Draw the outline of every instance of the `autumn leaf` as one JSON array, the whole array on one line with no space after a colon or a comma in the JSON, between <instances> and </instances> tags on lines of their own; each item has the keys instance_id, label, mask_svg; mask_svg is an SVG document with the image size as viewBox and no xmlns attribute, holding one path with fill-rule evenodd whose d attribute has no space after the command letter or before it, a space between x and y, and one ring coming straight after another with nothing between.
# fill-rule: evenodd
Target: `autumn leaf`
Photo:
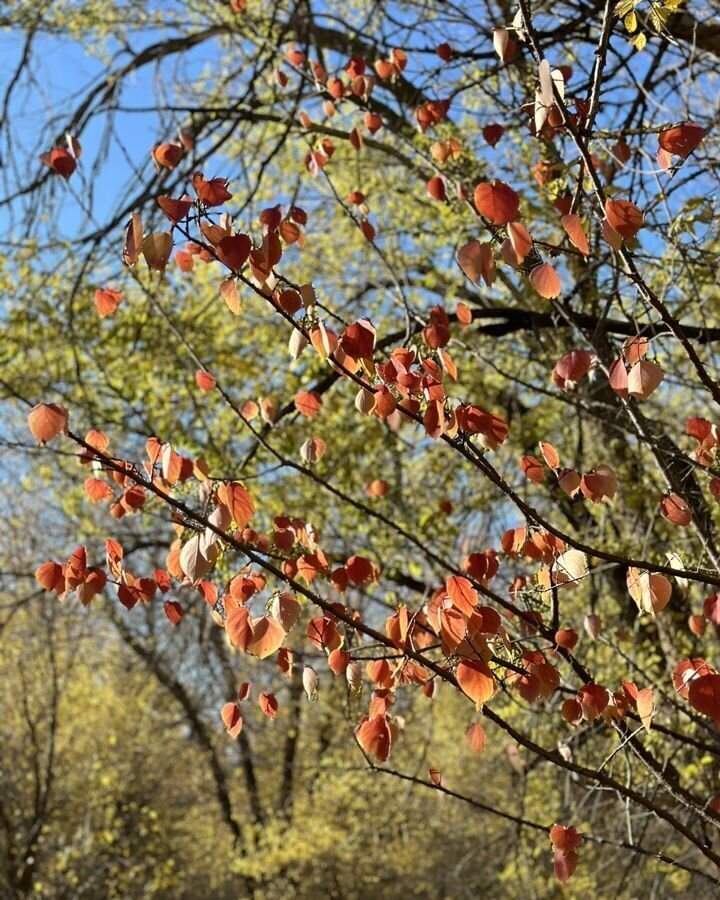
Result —
<instances>
[{"instance_id":1,"label":"autumn leaf","mask_svg":"<svg viewBox=\"0 0 720 900\"><path fill-rule=\"evenodd\" d=\"M468 745L473 752L479 755L484 751L486 743L486 735L484 730L480 724L474 723L467 727L465 734Z\"/></svg>"},{"instance_id":2,"label":"autumn leaf","mask_svg":"<svg viewBox=\"0 0 720 900\"><path fill-rule=\"evenodd\" d=\"M33 436L39 442L43 444L62 433L67 433L68 425L68 411L61 405L53 403L40 403L33 407L28 416L28 426Z\"/></svg>"},{"instance_id":3,"label":"autumn leaf","mask_svg":"<svg viewBox=\"0 0 720 900\"><path fill-rule=\"evenodd\" d=\"M259 695L258 701L260 708L265 716L272 720L276 718L279 706L276 698L272 693L264 692Z\"/></svg>"},{"instance_id":4,"label":"autumn leaf","mask_svg":"<svg viewBox=\"0 0 720 900\"><path fill-rule=\"evenodd\" d=\"M469 580L461 576L451 576L446 581L446 590L450 599L455 607L463 614L468 616L472 614L476 607L478 602L478 595L476 591Z\"/></svg>"},{"instance_id":5,"label":"autumn leaf","mask_svg":"<svg viewBox=\"0 0 720 900\"><path fill-rule=\"evenodd\" d=\"M219 177L208 180L207 181L201 173L196 173L192 179L193 187L200 202L209 207L219 206L231 199L233 195L227 190L227 180Z\"/></svg>"},{"instance_id":6,"label":"autumn leaf","mask_svg":"<svg viewBox=\"0 0 720 900\"><path fill-rule=\"evenodd\" d=\"M264 659L276 652L281 646L285 638L285 632L279 622L268 616L263 616L257 619L252 620L252 637L247 646L247 651L255 655L260 659Z\"/></svg>"},{"instance_id":7,"label":"autumn leaf","mask_svg":"<svg viewBox=\"0 0 720 900\"><path fill-rule=\"evenodd\" d=\"M253 518L255 511L255 505L252 497L245 487L238 482L222 483L217 492L219 500L228 510L237 527L241 529L247 526Z\"/></svg>"},{"instance_id":8,"label":"autumn leaf","mask_svg":"<svg viewBox=\"0 0 720 900\"><path fill-rule=\"evenodd\" d=\"M473 199L479 214L496 225L505 225L517 217L519 210L519 196L510 186L499 180L480 183L475 189Z\"/></svg>"},{"instance_id":9,"label":"autumn leaf","mask_svg":"<svg viewBox=\"0 0 720 900\"><path fill-rule=\"evenodd\" d=\"M221 717L230 738L237 739L242 729L243 721L239 708L235 702L225 703L221 710Z\"/></svg>"},{"instance_id":10,"label":"autumn leaf","mask_svg":"<svg viewBox=\"0 0 720 900\"><path fill-rule=\"evenodd\" d=\"M94 301L100 318L112 315L117 309L123 298L122 292L111 288L99 289L94 292Z\"/></svg>"},{"instance_id":11,"label":"autumn leaf","mask_svg":"<svg viewBox=\"0 0 720 900\"><path fill-rule=\"evenodd\" d=\"M646 731L650 731L653 717L655 711L654 700L654 693L652 688L646 688L639 691L636 700L638 714Z\"/></svg>"},{"instance_id":12,"label":"autumn leaf","mask_svg":"<svg viewBox=\"0 0 720 900\"><path fill-rule=\"evenodd\" d=\"M529 277L530 283L540 296L546 299L554 299L558 297L562 290L562 283L555 269L549 263L542 263L531 270Z\"/></svg>"},{"instance_id":13,"label":"autumn leaf","mask_svg":"<svg viewBox=\"0 0 720 900\"><path fill-rule=\"evenodd\" d=\"M608 199L605 204L605 212L607 220L612 229L626 240L632 240L643 225L644 216L642 212L636 205L629 201Z\"/></svg>"},{"instance_id":14,"label":"autumn leaf","mask_svg":"<svg viewBox=\"0 0 720 900\"><path fill-rule=\"evenodd\" d=\"M496 685L491 670L484 662L472 660L463 660L457 665L456 675L458 683L461 689L470 699L474 701L478 709L494 696Z\"/></svg>"}]
</instances>

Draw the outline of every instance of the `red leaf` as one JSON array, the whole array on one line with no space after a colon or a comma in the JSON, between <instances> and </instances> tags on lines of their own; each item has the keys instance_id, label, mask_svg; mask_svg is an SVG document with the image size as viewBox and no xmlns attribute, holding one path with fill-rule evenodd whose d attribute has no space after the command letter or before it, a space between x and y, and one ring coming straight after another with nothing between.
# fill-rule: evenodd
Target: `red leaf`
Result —
<instances>
[{"instance_id":1,"label":"red leaf","mask_svg":"<svg viewBox=\"0 0 720 900\"><path fill-rule=\"evenodd\" d=\"M447 199L447 193L444 179L440 176L435 176L427 182L427 190L428 194L432 199L443 202Z\"/></svg>"},{"instance_id":2,"label":"red leaf","mask_svg":"<svg viewBox=\"0 0 720 900\"><path fill-rule=\"evenodd\" d=\"M480 183L475 189L474 196L474 202L479 214L494 224L499 225L505 225L517 217L519 209L519 196L510 186L500 180Z\"/></svg>"},{"instance_id":3,"label":"red leaf","mask_svg":"<svg viewBox=\"0 0 720 900\"><path fill-rule=\"evenodd\" d=\"M579 381L589 373L594 357L590 352L581 350L573 350L560 358L554 367L552 375L553 381L561 390L566 391L572 390Z\"/></svg>"},{"instance_id":4,"label":"red leaf","mask_svg":"<svg viewBox=\"0 0 720 900\"><path fill-rule=\"evenodd\" d=\"M622 359L618 358L613 362L609 368L609 384L612 390L625 401L629 398L628 383L628 372Z\"/></svg>"},{"instance_id":5,"label":"red leaf","mask_svg":"<svg viewBox=\"0 0 720 900\"><path fill-rule=\"evenodd\" d=\"M207 207L219 206L231 199L233 195L227 190L227 180L222 178L215 178L207 181L201 173L196 173L193 177L192 181L193 187L200 201Z\"/></svg>"},{"instance_id":6,"label":"red leaf","mask_svg":"<svg viewBox=\"0 0 720 900\"><path fill-rule=\"evenodd\" d=\"M659 136L659 145L661 149L670 154L678 156L684 159L692 153L702 141L705 135L705 131L702 127L690 122L686 122L672 127L661 132Z\"/></svg>"},{"instance_id":7,"label":"red leaf","mask_svg":"<svg viewBox=\"0 0 720 900\"><path fill-rule=\"evenodd\" d=\"M563 853L568 853L574 851L583 842L582 834L573 827L568 827L555 824L550 830L549 835L554 850Z\"/></svg>"},{"instance_id":8,"label":"red leaf","mask_svg":"<svg viewBox=\"0 0 720 900\"><path fill-rule=\"evenodd\" d=\"M252 249L252 242L250 238L247 234L241 233L242 234L229 235L221 239L217 245L216 249L217 259L234 272L238 272L241 270L248 258Z\"/></svg>"},{"instance_id":9,"label":"red leaf","mask_svg":"<svg viewBox=\"0 0 720 900\"><path fill-rule=\"evenodd\" d=\"M54 149L39 156L40 160L67 180L72 175L76 168L77 162L72 153L68 150L64 148L54 148Z\"/></svg>"},{"instance_id":10,"label":"red leaf","mask_svg":"<svg viewBox=\"0 0 720 900\"><path fill-rule=\"evenodd\" d=\"M633 239L642 226L644 217L643 213L636 205L629 201L608 199L605 204L605 212L607 220L612 229L628 241Z\"/></svg>"},{"instance_id":11,"label":"red leaf","mask_svg":"<svg viewBox=\"0 0 720 900\"><path fill-rule=\"evenodd\" d=\"M354 555L347 560L345 568L346 568L350 581L357 586L363 583L370 582L377 579L378 571L377 567L368 559L364 557Z\"/></svg>"},{"instance_id":12,"label":"red leaf","mask_svg":"<svg viewBox=\"0 0 720 900\"><path fill-rule=\"evenodd\" d=\"M686 501L678 495L674 493L670 493L662 497L660 504L661 513L670 523L679 527L685 527L689 525L692 520L692 511Z\"/></svg>"},{"instance_id":13,"label":"red leaf","mask_svg":"<svg viewBox=\"0 0 720 900\"><path fill-rule=\"evenodd\" d=\"M294 401L295 407L301 414L310 418L314 418L318 413L322 407L323 402L321 397L317 392L311 391L301 391L295 396Z\"/></svg>"},{"instance_id":14,"label":"red leaf","mask_svg":"<svg viewBox=\"0 0 720 900\"><path fill-rule=\"evenodd\" d=\"M706 598L703 605L703 615L715 625L720 625L720 593L717 593Z\"/></svg>"},{"instance_id":15,"label":"red leaf","mask_svg":"<svg viewBox=\"0 0 720 900\"><path fill-rule=\"evenodd\" d=\"M60 564L52 561L48 561L40 565L35 571L35 577L39 585L46 591L50 592L64 585L63 568Z\"/></svg>"},{"instance_id":16,"label":"red leaf","mask_svg":"<svg viewBox=\"0 0 720 900\"><path fill-rule=\"evenodd\" d=\"M210 373L203 370L197 370L195 374L196 383L201 390L205 392L212 391L216 386L216 378Z\"/></svg>"},{"instance_id":17,"label":"red leaf","mask_svg":"<svg viewBox=\"0 0 720 900\"><path fill-rule=\"evenodd\" d=\"M566 883L572 876L577 868L578 860L577 854L573 851L566 854L558 852L554 853L554 869L555 877L562 883Z\"/></svg>"},{"instance_id":18,"label":"red leaf","mask_svg":"<svg viewBox=\"0 0 720 900\"><path fill-rule=\"evenodd\" d=\"M482 133L485 140L491 147L495 147L498 142L504 133L505 130L503 126L498 124L490 124L483 127Z\"/></svg>"},{"instance_id":19,"label":"red leaf","mask_svg":"<svg viewBox=\"0 0 720 900\"><path fill-rule=\"evenodd\" d=\"M346 354L354 359L368 358L372 357L375 344L375 329L369 321L365 319L361 319L346 328L340 340L342 348Z\"/></svg>"},{"instance_id":20,"label":"red leaf","mask_svg":"<svg viewBox=\"0 0 720 900\"><path fill-rule=\"evenodd\" d=\"M699 712L712 718L715 723L716 727L720 727L720 674L706 674L690 682L688 697L690 705Z\"/></svg>"},{"instance_id":21,"label":"red leaf","mask_svg":"<svg viewBox=\"0 0 720 900\"><path fill-rule=\"evenodd\" d=\"M173 224L176 224L185 218L193 205L193 201L189 199L175 199L162 195L157 198L156 202L164 213Z\"/></svg>"},{"instance_id":22,"label":"red leaf","mask_svg":"<svg viewBox=\"0 0 720 900\"><path fill-rule=\"evenodd\" d=\"M608 705L609 701L608 691L600 685L594 684L587 684L578 691L577 699L582 708L583 718L591 722L596 718L601 715Z\"/></svg>"}]
</instances>

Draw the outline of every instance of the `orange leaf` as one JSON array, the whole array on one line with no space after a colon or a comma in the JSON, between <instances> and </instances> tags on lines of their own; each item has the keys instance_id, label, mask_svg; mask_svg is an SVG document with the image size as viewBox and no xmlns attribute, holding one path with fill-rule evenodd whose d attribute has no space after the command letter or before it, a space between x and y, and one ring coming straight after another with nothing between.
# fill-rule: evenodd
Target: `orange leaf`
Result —
<instances>
[{"instance_id":1,"label":"orange leaf","mask_svg":"<svg viewBox=\"0 0 720 900\"><path fill-rule=\"evenodd\" d=\"M392 733L386 715L377 715L372 717L364 717L355 732L356 739L365 752L373 755L381 762L387 761L390 753L392 742Z\"/></svg>"},{"instance_id":2,"label":"orange leaf","mask_svg":"<svg viewBox=\"0 0 720 900\"><path fill-rule=\"evenodd\" d=\"M465 734L467 742L473 752L480 755L484 750L486 745L486 735L484 730L480 724L474 723L467 728Z\"/></svg>"},{"instance_id":3,"label":"orange leaf","mask_svg":"<svg viewBox=\"0 0 720 900\"><path fill-rule=\"evenodd\" d=\"M461 576L451 576L446 581L446 590L449 597L455 607L466 616L470 616L474 611L478 602L478 595L476 591L469 580Z\"/></svg>"},{"instance_id":4,"label":"orange leaf","mask_svg":"<svg viewBox=\"0 0 720 900\"><path fill-rule=\"evenodd\" d=\"M43 444L62 433L67 433L68 423L68 413L64 406L52 403L48 404L42 403L33 407L28 416L28 426L35 439Z\"/></svg>"},{"instance_id":5,"label":"orange leaf","mask_svg":"<svg viewBox=\"0 0 720 900\"><path fill-rule=\"evenodd\" d=\"M633 365L628 374L627 383L627 388L629 395L639 400L647 400L663 380L664 373L661 367L655 363L642 359Z\"/></svg>"},{"instance_id":6,"label":"orange leaf","mask_svg":"<svg viewBox=\"0 0 720 900\"><path fill-rule=\"evenodd\" d=\"M608 223L622 238L629 240L633 239L642 226L644 217L642 211L633 203L629 201L608 199L605 204L605 212Z\"/></svg>"},{"instance_id":7,"label":"orange leaf","mask_svg":"<svg viewBox=\"0 0 720 900\"><path fill-rule=\"evenodd\" d=\"M540 442L540 449L543 457L546 463L551 469L556 470L560 467L560 459L559 454L555 447L549 443L545 442Z\"/></svg>"},{"instance_id":8,"label":"orange leaf","mask_svg":"<svg viewBox=\"0 0 720 900\"><path fill-rule=\"evenodd\" d=\"M123 298L123 293L111 288L104 289L96 289L94 296L94 301L98 312L101 317L105 317L114 314Z\"/></svg>"},{"instance_id":9,"label":"orange leaf","mask_svg":"<svg viewBox=\"0 0 720 900\"><path fill-rule=\"evenodd\" d=\"M275 620L266 615L252 621L253 636L247 648L249 652L264 660L280 648L285 638L285 633L281 625Z\"/></svg>"},{"instance_id":10,"label":"orange leaf","mask_svg":"<svg viewBox=\"0 0 720 900\"><path fill-rule=\"evenodd\" d=\"M272 693L264 692L260 694L258 699L259 705L263 713L272 720L276 718L278 710L278 701Z\"/></svg>"},{"instance_id":11,"label":"orange leaf","mask_svg":"<svg viewBox=\"0 0 720 900\"><path fill-rule=\"evenodd\" d=\"M224 705L221 710L221 718L231 738L236 739L242 730L243 722L239 707L233 702L229 702Z\"/></svg>"},{"instance_id":12,"label":"orange leaf","mask_svg":"<svg viewBox=\"0 0 720 900\"><path fill-rule=\"evenodd\" d=\"M182 607L177 601L166 601L163 606L166 616L173 625L178 625L184 614Z\"/></svg>"},{"instance_id":13,"label":"orange leaf","mask_svg":"<svg viewBox=\"0 0 720 900\"><path fill-rule=\"evenodd\" d=\"M539 484L545 479L545 471L541 462L534 456L529 455L521 457L519 465L525 476L534 483Z\"/></svg>"},{"instance_id":14,"label":"orange leaf","mask_svg":"<svg viewBox=\"0 0 720 900\"><path fill-rule=\"evenodd\" d=\"M323 402L321 397L317 392L311 391L301 391L295 396L294 403L297 410L302 414L310 418L314 418L318 413L322 407Z\"/></svg>"},{"instance_id":15,"label":"orange leaf","mask_svg":"<svg viewBox=\"0 0 720 900\"><path fill-rule=\"evenodd\" d=\"M238 528L243 530L250 522L255 512L255 505L251 495L243 485L237 482L221 484L217 492L219 500L229 511Z\"/></svg>"},{"instance_id":16,"label":"orange leaf","mask_svg":"<svg viewBox=\"0 0 720 900\"><path fill-rule=\"evenodd\" d=\"M521 264L532 249L533 243L532 239L530 235L523 225L517 222L511 222L507 227L508 235L519 264Z\"/></svg>"},{"instance_id":17,"label":"orange leaf","mask_svg":"<svg viewBox=\"0 0 720 900\"><path fill-rule=\"evenodd\" d=\"M249 645L253 638L253 630L250 618L249 610L244 606L231 605L227 612L225 623L225 629L231 644L243 652L247 650Z\"/></svg>"},{"instance_id":18,"label":"orange leaf","mask_svg":"<svg viewBox=\"0 0 720 900\"><path fill-rule=\"evenodd\" d=\"M495 683L491 670L484 662L472 660L464 660L458 664L456 674L458 683L462 691L475 702L478 709L495 694Z\"/></svg>"},{"instance_id":19,"label":"orange leaf","mask_svg":"<svg viewBox=\"0 0 720 900\"><path fill-rule=\"evenodd\" d=\"M569 214L562 216L561 221L563 228L571 242L583 255L587 256L589 253L589 245L579 216L575 214Z\"/></svg>"},{"instance_id":20,"label":"orange leaf","mask_svg":"<svg viewBox=\"0 0 720 900\"><path fill-rule=\"evenodd\" d=\"M205 392L208 392L214 389L216 385L216 379L211 373L203 370L197 370L195 374L196 383L201 390Z\"/></svg>"},{"instance_id":21,"label":"orange leaf","mask_svg":"<svg viewBox=\"0 0 720 900\"><path fill-rule=\"evenodd\" d=\"M464 273L471 282L478 284L482 278L489 288L494 281L495 263L492 246L489 242L481 242L474 240L461 247L457 253L457 261Z\"/></svg>"},{"instance_id":22,"label":"orange leaf","mask_svg":"<svg viewBox=\"0 0 720 900\"><path fill-rule=\"evenodd\" d=\"M530 283L540 296L546 299L554 299L560 295L562 288L562 283L554 268L549 263L544 263L532 269L529 277Z\"/></svg>"},{"instance_id":23,"label":"orange leaf","mask_svg":"<svg viewBox=\"0 0 720 900\"><path fill-rule=\"evenodd\" d=\"M647 731L650 731L652 720L654 713L654 696L652 688L646 688L639 691L636 699L637 707L637 711L643 725Z\"/></svg>"}]
</instances>

